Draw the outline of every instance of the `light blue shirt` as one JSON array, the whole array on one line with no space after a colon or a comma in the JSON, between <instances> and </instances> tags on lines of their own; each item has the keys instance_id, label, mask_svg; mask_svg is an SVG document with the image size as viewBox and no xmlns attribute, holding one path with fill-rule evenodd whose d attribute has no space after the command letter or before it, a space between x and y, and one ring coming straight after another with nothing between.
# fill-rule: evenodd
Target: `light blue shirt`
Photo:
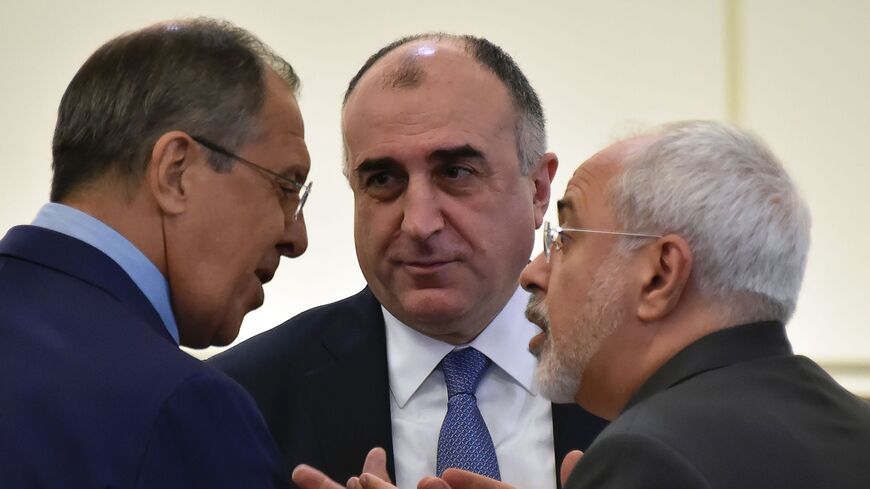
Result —
<instances>
[{"instance_id":1,"label":"light blue shirt","mask_svg":"<svg viewBox=\"0 0 870 489\"><path fill-rule=\"evenodd\" d=\"M174 341L179 344L178 329L171 306L168 283L163 275L153 263L134 245L119 233L104 223L88 214L66 205L55 203L47 203L40 210L31 225L55 231L77 239L91 245L107 255L125 271L154 307Z\"/></svg>"}]
</instances>

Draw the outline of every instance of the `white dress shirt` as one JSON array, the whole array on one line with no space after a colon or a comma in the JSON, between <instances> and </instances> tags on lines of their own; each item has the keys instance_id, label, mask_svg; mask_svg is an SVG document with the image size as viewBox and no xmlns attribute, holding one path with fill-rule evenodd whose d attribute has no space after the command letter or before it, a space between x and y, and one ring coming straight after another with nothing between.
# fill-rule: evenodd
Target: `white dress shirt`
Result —
<instances>
[{"instance_id":1,"label":"white dress shirt","mask_svg":"<svg viewBox=\"0 0 870 489\"><path fill-rule=\"evenodd\" d=\"M477 387L476 396L479 408L493 439L502 480L522 489L555 489L556 483L551 404L537 392L533 379L537 360L528 350L528 340L541 330L525 319L524 314L529 294L519 288L495 319L469 344L493 361ZM447 408L447 390L439 363L455 346L424 335L402 323L382 307L386 326L393 446L397 487L401 489L415 489L421 477L435 475L438 439Z\"/></svg>"}]
</instances>

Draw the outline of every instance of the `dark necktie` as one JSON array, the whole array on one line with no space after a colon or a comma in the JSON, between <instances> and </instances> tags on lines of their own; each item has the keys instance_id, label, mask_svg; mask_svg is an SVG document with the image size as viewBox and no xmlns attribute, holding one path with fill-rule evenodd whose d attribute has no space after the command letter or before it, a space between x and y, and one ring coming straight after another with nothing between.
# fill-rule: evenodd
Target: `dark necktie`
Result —
<instances>
[{"instance_id":1,"label":"dark necktie","mask_svg":"<svg viewBox=\"0 0 870 489\"><path fill-rule=\"evenodd\" d=\"M472 347L452 351L442 361L442 368L448 392L448 409L439 435L436 473L439 477L447 468L462 468L500 481L500 474L494 446L491 436L478 408L475 393L476 387L491 362L487 357Z\"/></svg>"}]
</instances>

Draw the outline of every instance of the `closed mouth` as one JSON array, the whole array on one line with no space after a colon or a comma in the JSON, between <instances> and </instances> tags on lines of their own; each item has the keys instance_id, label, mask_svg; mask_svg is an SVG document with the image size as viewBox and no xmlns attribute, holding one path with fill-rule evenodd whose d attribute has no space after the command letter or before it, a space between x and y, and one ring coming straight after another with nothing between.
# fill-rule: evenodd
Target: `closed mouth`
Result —
<instances>
[{"instance_id":1,"label":"closed mouth","mask_svg":"<svg viewBox=\"0 0 870 489\"><path fill-rule=\"evenodd\" d=\"M270 282L274 275L274 270L259 269L255 271L255 274L262 285Z\"/></svg>"},{"instance_id":2,"label":"closed mouth","mask_svg":"<svg viewBox=\"0 0 870 489\"><path fill-rule=\"evenodd\" d=\"M426 261L408 261L402 262L403 266L414 271L426 272L430 271L434 271L444 266L454 263L454 260L440 260L438 261L428 260Z\"/></svg>"}]
</instances>

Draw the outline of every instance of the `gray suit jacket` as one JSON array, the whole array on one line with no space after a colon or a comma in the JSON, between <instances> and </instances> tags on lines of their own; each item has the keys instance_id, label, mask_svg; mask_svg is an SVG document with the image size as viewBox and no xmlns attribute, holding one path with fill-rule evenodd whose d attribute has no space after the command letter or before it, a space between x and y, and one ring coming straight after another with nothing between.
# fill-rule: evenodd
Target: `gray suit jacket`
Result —
<instances>
[{"instance_id":1,"label":"gray suit jacket","mask_svg":"<svg viewBox=\"0 0 870 489\"><path fill-rule=\"evenodd\" d=\"M809 358L793 355L781 323L757 323L725 329L698 340L670 360L643 385L624 411L600 435L575 468L565 487L570 489L697 488L870 489L870 405L845 390Z\"/></svg>"}]
</instances>

